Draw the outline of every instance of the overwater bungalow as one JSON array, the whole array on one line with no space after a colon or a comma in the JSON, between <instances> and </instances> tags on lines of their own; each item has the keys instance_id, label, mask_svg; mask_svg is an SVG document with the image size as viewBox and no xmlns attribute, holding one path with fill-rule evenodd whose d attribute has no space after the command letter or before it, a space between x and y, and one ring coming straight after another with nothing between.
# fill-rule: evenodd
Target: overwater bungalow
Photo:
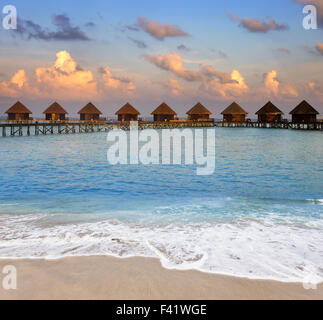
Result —
<instances>
[{"instance_id":1,"label":"overwater bungalow","mask_svg":"<svg viewBox=\"0 0 323 320\"><path fill-rule=\"evenodd\" d=\"M290 113L292 116L292 122L295 123L312 123L317 121L317 115L320 113L312 107L307 101L303 100L300 104L293 109Z\"/></svg>"},{"instance_id":2,"label":"overwater bungalow","mask_svg":"<svg viewBox=\"0 0 323 320\"><path fill-rule=\"evenodd\" d=\"M191 120L195 121L202 120L207 120L210 118L211 112L199 102L186 113L188 115L187 120Z\"/></svg>"},{"instance_id":3,"label":"overwater bungalow","mask_svg":"<svg viewBox=\"0 0 323 320\"><path fill-rule=\"evenodd\" d=\"M9 108L5 113L8 114L8 120L29 120L30 118L30 114L32 114L32 112L23 104L19 101L17 101L14 105Z\"/></svg>"},{"instance_id":4,"label":"overwater bungalow","mask_svg":"<svg viewBox=\"0 0 323 320\"><path fill-rule=\"evenodd\" d=\"M140 112L136 109L129 103L127 103L122 107L115 113L118 117L118 121L137 121L138 119L138 115L140 115Z\"/></svg>"},{"instance_id":5,"label":"overwater bungalow","mask_svg":"<svg viewBox=\"0 0 323 320\"><path fill-rule=\"evenodd\" d=\"M279 109L270 101L269 101L259 110L255 113L258 117L258 122L267 123L277 122L281 122L282 120L282 116L284 113Z\"/></svg>"},{"instance_id":6,"label":"overwater bungalow","mask_svg":"<svg viewBox=\"0 0 323 320\"><path fill-rule=\"evenodd\" d=\"M61 120L65 120L66 118L66 114L68 114L68 113L60 104L55 101L55 102L50 105L43 113L45 114L45 119L48 120L54 120L52 121Z\"/></svg>"},{"instance_id":7,"label":"overwater bungalow","mask_svg":"<svg viewBox=\"0 0 323 320\"><path fill-rule=\"evenodd\" d=\"M234 102L229 106L221 113L223 116L223 121L226 122L245 122L246 120L246 116L248 113L239 105L235 102Z\"/></svg>"},{"instance_id":8,"label":"overwater bungalow","mask_svg":"<svg viewBox=\"0 0 323 320\"><path fill-rule=\"evenodd\" d=\"M175 116L177 116L177 113L172 109L164 102L156 108L156 109L150 114L154 116L154 121L169 121L174 120Z\"/></svg>"},{"instance_id":9,"label":"overwater bungalow","mask_svg":"<svg viewBox=\"0 0 323 320\"><path fill-rule=\"evenodd\" d=\"M95 105L90 102L88 104L81 109L78 113L79 115L80 113L80 120L82 121L99 120L102 113Z\"/></svg>"}]
</instances>

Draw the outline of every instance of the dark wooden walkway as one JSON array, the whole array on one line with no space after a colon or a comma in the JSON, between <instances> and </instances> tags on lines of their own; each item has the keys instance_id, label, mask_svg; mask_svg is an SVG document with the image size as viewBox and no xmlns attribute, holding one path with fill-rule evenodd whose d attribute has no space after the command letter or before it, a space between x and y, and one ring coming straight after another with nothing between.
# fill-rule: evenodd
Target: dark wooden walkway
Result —
<instances>
[{"instance_id":1,"label":"dark wooden walkway","mask_svg":"<svg viewBox=\"0 0 323 320\"><path fill-rule=\"evenodd\" d=\"M63 134L102 132L108 132L108 131L116 128L124 130L130 130L130 122L106 121L59 121L55 122L45 121L4 121L0 123L0 133L2 137L13 136L21 136ZM149 129L162 129L210 127L239 128L257 128L280 129L309 130L323 131L323 122L300 124L284 122L280 123L261 123L255 122L231 123L216 121L182 121L160 122L138 121L138 130Z\"/></svg>"},{"instance_id":2,"label":"dark wooden walkway","mask_svg":"<svg viewBox=\"0 0 323 320\"><path fill-rule=\"evenodd\" d=\"M272 123L250 122L237 123L219 122L215 122L215 126L218 127L227 127L234 128L232 127L258 128L279 129L285 129L304 130L308 130L323 131L323 122L307 123L302 123L282 122Z\"/></svg>"}]
</instances>

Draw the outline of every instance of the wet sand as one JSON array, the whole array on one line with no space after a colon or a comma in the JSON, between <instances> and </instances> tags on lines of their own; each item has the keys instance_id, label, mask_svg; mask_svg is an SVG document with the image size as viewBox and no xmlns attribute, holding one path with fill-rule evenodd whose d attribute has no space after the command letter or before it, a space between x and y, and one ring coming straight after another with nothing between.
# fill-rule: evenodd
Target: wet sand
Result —
<instances>
[{"instance_id":1,"label":"wet sand","mask_svg":"<svg viewBox=\"0 0 323 320\"><path fill-rule=\"evenodd\" d=\"M8 291L0 288L0 299L114 299L118 300L149 299L189 299L198 300L223 299L323 299L323 284L318 285L316 290L304 290L302 283L285 283L268 280L256 280L203 273L196 271L181 271L164 269L158 259L144 258L135 258L123 259L101 256L92 256L90 257L80 257L64 258L56 260L31 259L17 260L0 260L0 271L6 265L14 265L17 269L17 289ZM5 275L1 274L1 282Z\"/></svg>"}]
</instances>

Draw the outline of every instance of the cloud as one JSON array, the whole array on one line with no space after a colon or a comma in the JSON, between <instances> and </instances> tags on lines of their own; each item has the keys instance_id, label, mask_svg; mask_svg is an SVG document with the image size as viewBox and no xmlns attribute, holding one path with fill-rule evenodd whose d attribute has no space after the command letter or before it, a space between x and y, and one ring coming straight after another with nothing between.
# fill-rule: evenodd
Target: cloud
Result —
<instances>
[{"instance_id":1,"label":"cloud","mask_svg":"<svg viewBox=\"0 0 323 320\"><path fill-rule=\"evenodd\" d=\"M162 40L167 37L185 37L189 36L189 34L185 32L178 27L176 27L170 24L163 25L153 20L149 20L144 17L139 17L137 23L137 25L133 26L132 25L132 30L137 31L138 27L139 28L146 32L155 38L159 40ZM128 30L129 28L131 26L128 26Z\"/></svg>"},{"instance_id":2,"label":"cloud","mask_svg":"<svg viewBox=\"0 0 323 320\"><path fill-rule=\"evenodd\" d=\"M230 76L231 80L227 79L224 83L222 78L217 77L208 81L203 83L203 88L211 94L224 99L233 99L244 95L248 93L249 89L246 83L244 78L238 70L233 70Z\"/></svg>"},{"instance_id":3,"label":"cloud","mask_svg":"<svg viewBox=\"0 0 323 320\"><path fill-rule=\"evenodd\" d=\"M96 26L97 25L93 22L90 21L88 22L83 26L91 28Z\"/></svg>"},{"instance_id":4,"label":"cloud","mask_svg":"<svg viewBox=\"0 0 323 320\"><path fill-rule=\"evenodd\" d=\"M136 24L132 25L128 25L124 27L126 28L123 27L122 26L122 30L124 33L125 29L127 29L131 31L139 32L141 30L139 26Z\"/></svg>"},{"instance_id":5,"label":"cloud","mask_svg":"<svg viewBox=\"0 0 323 320\"><path fill-rule=\"evenodd\" d=\"M162 69L170 72L182 79L193 82L193 81L201 83L201 89L207 92L213 96L216 96L227 99L233 97L241 96L249 91L249 89L245 82L245 80L238 70L233 70L231 74L224 73L216 70L211 66L207 65L201 67L200 71L193 71L189 70L184 66L182 58L178 53L174 52L161 56L163 55L154 56L144 55L144 58L158 67Z\"/></svg>"},{"instance_id":6,"label":"cloud","mask_svg":"<svg viewBox=\"0 0 323 320\"><path fill-rule=\"evenodd\" d=\"M3 97L15 97L19 96L22 92L28 89L28 79L25 70L21 69L16 72L15 73L9 81L1 81L0 84L0 96Z\"/></svg>"},{"instance_id":7,"label":"cloud","mask_svg":"<svg viewBox=\"0 0 323 320\"><path fill-rule=\"evenodd\" d=\"M311 47L308 45L304 45L300 46L301 49L310 54L318 56L321 55L323 55L323 43L320 43L319 41L315 47Z\"/></svg>"},{"instance_id":8,"label":"cloud","mask_svg":"<svg viewBox=\"0 0 323 320\"><path fill-rule=\"evenodd\" d=\"M177 47L178 50L185 51L190 51L190 49L186 46L183 44L179 45Z\"/></svg>"},{"instance_id":9,"label":"cloud","mask_svg":"<svg viewBox=\"0 0 323 320\"><path fill-rule=\"evenodd\" d=\"M223 58L227 58L228 56L226 53L220 50L218 52L221 57Z\"/></svg>"},{"instance_id":10,"label":"cloud","mask_svg":"<svg viewBox=\"0 0 323 320\"><path fill-rule=\"evenodd\" d=\"M170 91L173 95L177 96L183 93L184 89L183 88L178 81L178 80L170 78L168 81L163 84L165 88L169 89Z\"/></svg>"},{"instance_id":11,"label":"cloud","mask_svg":"<svg viewBox=\"0 0 323 320\"><path fill-rule=\"evenodd\" d=\"M314 5L317 9L317 13L318 21L321 26L323 26L323 1L321 0L294 0L294 2L306 5Z\"/></svg>"},{"instance_id":12,"label":"cloud","mask_svg":"<svg viewBox=\"0 0 323 320\"><path fill-rule=\"evenodd\" d=\"M233 13L232 12L229 16L229 17L232 21L239 22L241 27L242 27L246 29L251 32L260 33L266 33L270 31L283 31L288 29L288 26L283 24L277 24L274 19L271 18L267 18L267 22L258 20L258 19L245 18L241 18L237 16Z\"/></svg>"},{"instance_id":13,"label":"cloud","mask_svg":"<svg viewBox=\"0 0 323 320\"><path fill-rule=\"evenodd\" d=\"M131 37L128 37L128 39L132 41L138 48L143 49L147 48L147 46L145 42L140 40L135 39Z\"/></svg>"},{"instance_id":14,"label":"cloud","mask_svg":"<svg viewBox=\"0 0 323 320\"><path fill-rule=\"evenodd\" d=\"M26 72L22 69L20 69L14 74L10 81L11 83L15 85L19 88L21 89L27 82L28 81Z\"/></svg>"},{"instance_id":15,"label":"cloud","mask_svg":"<svg viewBox=\"0 0 323 320\"><path fill-rule=\"evenodd\" d=\"M278 95L279 89L279 82L277 78L277 72L276 70L272 70L264 75L264 83L265 87L268 91L269 94L273 94L276 96Z\"/></svg>"},{"instance_id":16,"label":"cloud","mask_svg":"<svg viewBox=\"0 0 323 320\"><path fill-rule=\"evenodd\" d=\"M227 52L226 54L224 51L215 49L211 49L211 52L221 57L222 58L228 58Z\"/></svg>"},{"instance_id":17,"label":"cloud","mask_svg":"<svg viewBox=\"0 0 323 320\"><path fill-rule=\"evenodd\" d=\"M289 84L287 84L281 83L277 77L277 73L278 74L276 70L272 70L264 75L264 79L265 93L267 96L271 96L289 98L295 98L299 96L299 94L296 88Z\"/></svg>"},{"instance_id":18,"label":"cloud","mask_svg":"<svg viewBox=\"0 0 323 320\"><path fill-rule=\"evenodd\" d=\"M205 66L202 68L202 72L207 76L212 78L213 77L217 78L220 82L224 84L229 83L238 83L237 81L232 78L232 74L224 73L216 70L211 66Z\"/></svg>"},{"instance_id":19,"label":"cloud","mask_svg":"<svg viewBox=\"0 0 323 320\"><path fill-rule=\"evenodd\" d=\"M295 98L299 96L298 90L293 86L289 84L281 84L280 87L280 95L286 98Z\"/></svg>"},{"instance_id":20,"label":"cloud","mask_svg":"<svg viewBox=\"0 0 323 320\"><path fill-rule=\"evenodd\" d=\"M54 32L43 28L39 25L29 20L25 20L21 19L18 22L18 26L17 31L11 34L15 35L17 33L24 38L29 39L34 39L48 41L89 41L90 39L85 32L81 30L79 26L72 26L69 17L63 14L59 15L53 15L52 20L53 25L57 28Z\"/></svg>"},{"instance_id":21,"label":"cloud","mask_svg":"<svg viewBox=\"0 0 323 320\"><path fill-rule=\"evenodd\" d=\"M312 95L316 95L314 96L318 97L319 101L323 102L323 84L321 82L317 81L310 81L312 82L308 82L306 86L307 91Z\"/></svg>"},{"instance_id":22,"label":"cloud","mask_svg":"<svg viewBox=\"0 0 323 320\"><path fill-rule=\"evenodd\" d=\"M291 51L289 49L283 48L278 48L277 51L288 55L291 55Z\"/></svg>"},{"instance_id":23,"label":"cloud","mask_svg":"<svg viewBox=\"0 0 323 320\"><path fill-rule=\"evenodd\" d=\"M311 47L307 45L304 45L300 46L300 48L310 54L318 55L318 53L315 48L311 48Z\"/></svg>"},{"instance_id":24,"label":"cloud","mask_svg":"<svg viewBox=\"0 0 323 320\"><path fill-rule=\"evenodd\" d=\"M323 57L323 43L319 43L316 45L316 49Z\"/></svg>"},{"instance_id":25,"label":"cloud","mask_svg":"<svg viewBox=\"0 0 323 320\"><path fill-rule=\"evenodd\" d=\"M225 73L215 70L211 65L202 66L200 71L191 71L186 68L183 63L182 57L178 53L174 52L173 53L165 54L164 56L160 55L155 56L145 55L144 56L145 59L161 69L171 72L177 76L188 81L205 81L216 78L222 83L231 83L235 82L230 74Z\"/></svg>"},{"instance_id":26,"label":"cloud","mask_svg":"<svg viewBox=\"0 0 323 320\"><path fill-rule=\"evenodd\" d=\"M100 68L99 72L100 76L98 78L91 70L84 70L72 57L68 51L64 50L56 53L56 59L53 65L45 67L39 67L35 69L33 78L28 78L26 71L22 69L18 70L9 81L0 81L0 97L11 97L9 98L27 97L31 99L43 99L80 100L87 100L91 99L100 100L105 99L113 93L119 97L133 93L136 88L132 81L126 78L118 77L112 73L109 67Z\"/></svg>"},{"instance_id":27,"label":"cloud","mask_svg":"<svg viewBox=\"0 0 323 320\"><path fill-rule=\"evenodd\" d=\"M198 81L202 80L203 76L200 72L192 71L186 69L183 63L182 57L178 54L178 53L174 52L173 53L165 54L164 56L160 55L156 56L147 55L147 54L143 56L146 60L150 62L156 66L164 70L169 71L181 78L182 78L188 81Z\"/></svg>"},{"instance_id":28,"label":"cloud","mask_svg":"<svg viewBox=\"0 0 323 320\"><path fill-rule=\"evenodd\" d=\"M92 72L88 70L82 70L67 51L63 50L56 54L56 60L53 66L47 67L41 67L36 69L35 72L37 83L41 87L43 92L50 96L57 96L63 99L67 97L71 99L89 98L97 95L97 82Z\"/></svg>"},{"instance_id":29,"label":"cloud","mask_svg":"<svg viewBox=\"0 0 323 320\"><path fill-rule=\"evenodd\" d=\"M106 67L99 68L99 70L105 88L109 90L112 89L120 89L124 91L131 92L135 90L136 88L134 84L131 80L124 78L118 77L112 74L110 68L106 66Z\"/></svg>"}]
</instances>

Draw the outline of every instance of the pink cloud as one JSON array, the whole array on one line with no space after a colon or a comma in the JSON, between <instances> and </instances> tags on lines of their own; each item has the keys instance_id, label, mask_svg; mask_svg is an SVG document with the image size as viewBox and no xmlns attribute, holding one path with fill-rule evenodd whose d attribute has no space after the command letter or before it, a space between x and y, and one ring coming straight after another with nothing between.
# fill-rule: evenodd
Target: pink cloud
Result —
<instances>
[{"instance_id":1,"label":"pink cloud","mask_svg":"<svg viewBox=\"0 0 323 320\"><path fill-rule=\"evenodd\" d=\"M299 96L298 90L293 86L289 84L283 83L281 83L277 77L278 73L276 70L272 70L264 75L264 81L265 91L264 93L268 96L273 96L281 98L295 98Z\"/></svg>"},{"instance_id":2,"label":"pink cloud","mask_svg":"<svg viewBox=\"0 0 323 320\"><path fill-rule=\"evenodd\" d=\"M321 82L317 81L311 81L307 83L306 88L308 92L312 95L316 96L319 100L321 102L323 102L323 85Z\"/></svg>"},{"instance_id":3,"label":"pink cloud","mask_svg":"<svg viewBox=\"0 0 323 320\"><path fill-rule=\"evenodd\" d=\"M319 43L316 45L316 49L323 57L323 43Z\"/></svg>"},{"instance_id":4,"label":"pink cloud","mask_svg":"<svg viewBox=\"0 0 323 320\"><path fill-rule=\"evenodd\" d=\"M232 75L230 74L221 72L216 70L211 66L208 65L203 67L202 70L205 75L210 77L214 77L218 78L221 83L237 83L237 81L232 79Z\"/></svg>"},{"instance_id":5,"label":"pink cloud","mask_svg":"<svg viewBox=\"0 0 323 320\"><path fill-rule=\"evenodd\" d=\"M165 88L169 89L172 94L176 96L180 95L184 90L183 88L178 81L178 80L171 78L168 81L163 84Z\"/></svg>"},{"instance_id":6,"label":"pink cloud","mask_svg":"<svg viewBox=\"0 0 323 320\"><path fill-rule=\"evenodd\" d=\"M266 33L273 30L278 31L283 31L288 29L288 26L283 24L277 24L275 20L271 18L267 18L267 22L263 21L261 21L258 19L245 18L241 18L237 16L233 13L232 12L229 16L232 21L240 22L240 26L246 29L251 32L260 33Z\"/></svg>"},{"instance_id":7,"label":"pink cloud","mask_svg":"<svg viewBox=\"0 0 323 320\"><path fill-rule=\"evenodd\" d=\"M273 94L276 96L278 95L279 91L279 86L280 84L277 78L277 72L276 70L272 70L264 75L264 85L268 92L268 94Z\"/></svg>"},{"instance_id":8,"label":"pink cloud","mask_svg":"<svg viewBox=\"0 0 323 320\"><path fill-rule=\"evenodd\" d=\"M137 88L136 87L133 82L128 79L123 78L115 76L112 72L109 67L103 67L105 68L100 68L101 77L105 88L109 90L114 89L120 89L125 92L129 92L129 93L135 90Z\"/></svg>"},{"instance_id":9,"label":"pink cloud","mask_svg":"<svg viewBox=\"0 0 323 320\"><path fill-rule=\"evenodd\" d=\"M232 99L246 95L250 91L246 83L245 84L245 79L238 70L233 70L230 76L232 81L221 82L218 78L214 78L209 81L204 82L202 88L212 95L223 99L228 100Z\"/></svg>"},{"instance_id":10,"label":"pink cloud","mask_svg":"<svg viewBox=\"0 0 323 320\"><path fill-rule=\"evenodd\" d=\"M149 20L143 17L139 17L138 20L138 26L143 30L148 33L155 38L159 40L162 40L167 37L185 37L189 36L189 34L185 32L178 27L176 27L170 24L167 24L163 25L153 20Z\"/></svg>"},{"instance_id":11,"label":"pink cloud","mask_svg":"<svg viewBox=\"0 0 323 320\"><path fill-rule=\"evenodd\" d=\"M177 52L167 54L154 56L144 55L145 59L161 69L168 71L185 80L192 82L200 82L201 86L200 89L205 91L212 95L227 99L245 94L249 89L245 82L245 80L238 70L233 70L231 74L224 73L215 69L211 66L202 66L200 71L193 71L189 70L184 66L182 58Z\"/></svg>"},{"instance_id":12,"label":"pink cloud","mask_svg":"<svg viewBox=\"0 0 323 320\"><path fill-rule=\"evenodd\" d=\"M83 98L84 99L89 99L98 95L97 86L97 82L92 72L88 70L83 70L79 68L76 62L67 51L64 50L57 53L54 65L47 67L36 68L35 73L38 87L40 87L43 95L51 97L54 96L62 99L67 98L71 100Z\"/></svg>"},{"instance_id":13,"label":"pink cloud","mask_svg":"<svg viewBox=\"0 0 323 320\"><path fill-rule=\"evenodd\" d=\"M282 48L278 48L277 51L288 55L291 55L291 51L289 49L281 47Z\"/></svg>"},{"instance_id":14,"label":"pink cloud","mask_svg":"<svg viewBox=\"0 0 323 320\"><path fill-rule=\"evenodd\" d=\"M133 82L127 79L115 76L108 67L102 68L101 77L96 77L94 73L90 70L85 70L80 67L67 50L63 50L56 53L56 59L52 66L39 67L34 70L34 79L29 79L25 70L21 69L16 72L9 81L0 81L0 97L17 97L24 96L33 99L44 98L68 100L86 100L91 99L102 100L113 90L114 94L123 95L131 94L136 88Z\"/></svg>"},{"instance_id":15,"label":"pink cloud","mask_svg":"<svg viewBox=\"0 0 323 320\"><path fill-rule=\"evenodd\" d=\"M0 96L3 97L8 97L12 98L14 97L18 97L30 89L29 87L28 78L25 70L21 69L17 71L16 71L9 81L1 81L0 84Z\"/></svg>"},{"instance_id":16,"label":"pink cloud","mask_svg":"<svg viewBox=\"0 0 323 320\"><path fill-rule=\"evenodd\" d=\"M203 76L200 72L191 71L185 68L182 58L178 53L174 52L169 54L153 56L149 55L144 55L144 58L156 66L167 71L171 71L171 72L179 77L184 79L188 81L198 81L202 80Z\"/></svg>"}]
</instances>

